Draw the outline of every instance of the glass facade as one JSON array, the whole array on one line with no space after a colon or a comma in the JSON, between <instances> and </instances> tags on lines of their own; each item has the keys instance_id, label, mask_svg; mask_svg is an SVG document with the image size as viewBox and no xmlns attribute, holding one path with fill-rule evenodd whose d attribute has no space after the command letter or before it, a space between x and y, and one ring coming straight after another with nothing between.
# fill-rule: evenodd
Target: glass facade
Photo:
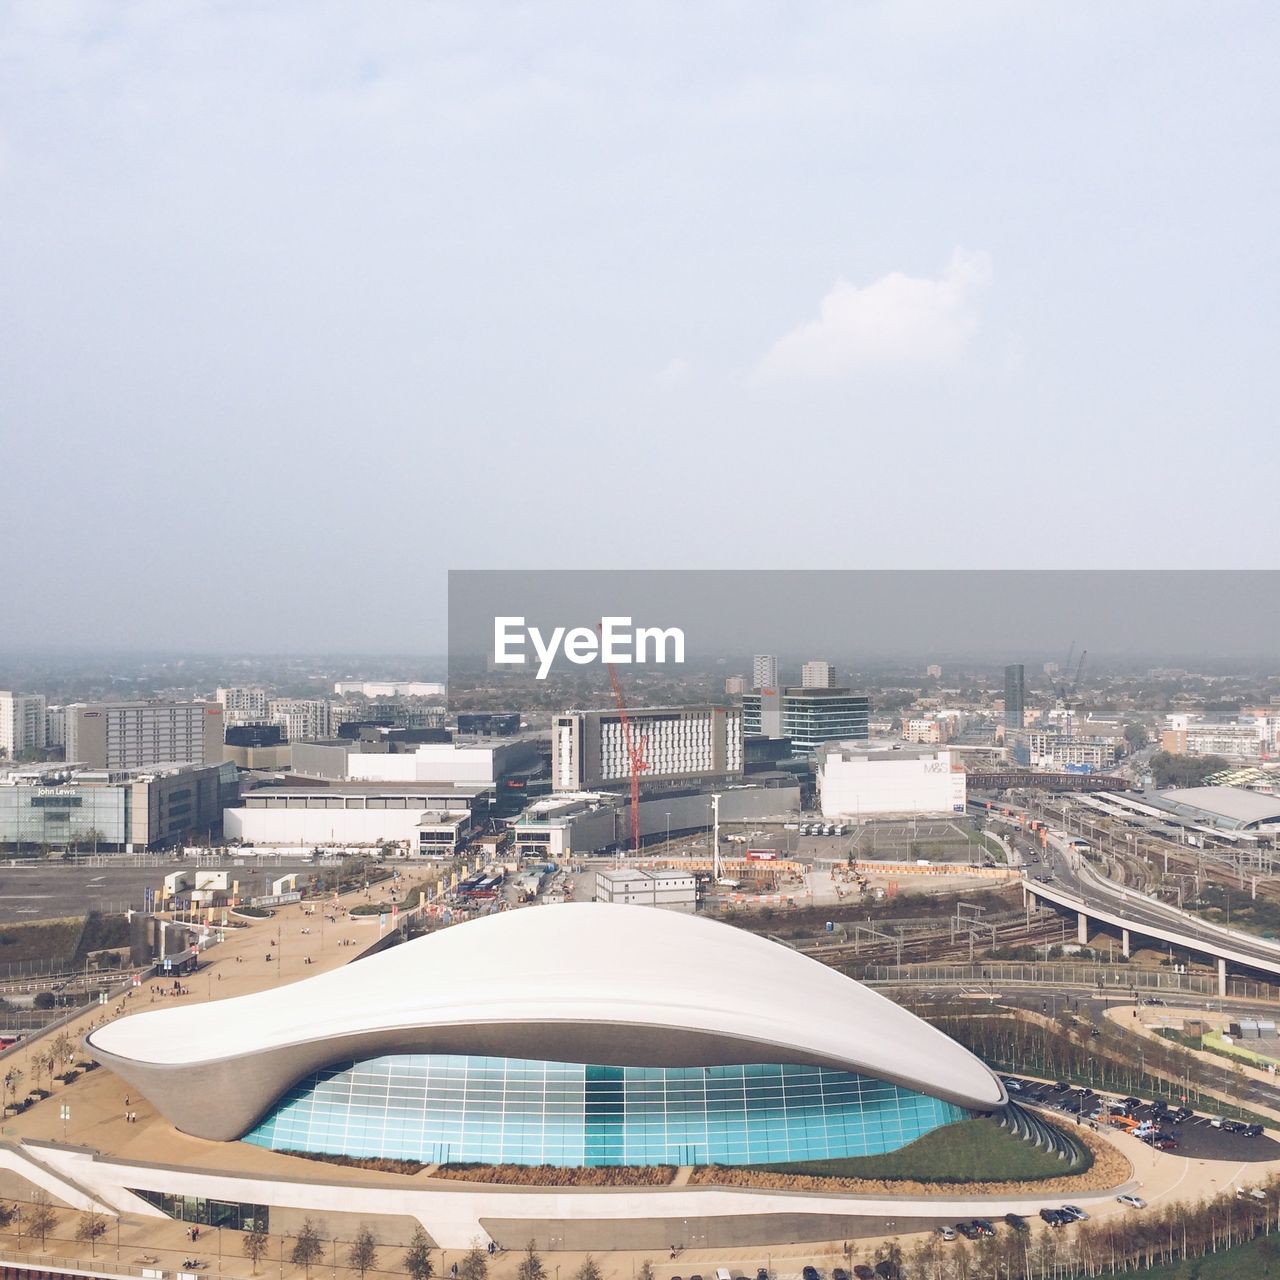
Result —
<instances>
[{"instance_id":1,"label":"glass facade","mask_svg":"<svg viewBox=\"0 0 1280 1280\"><path fill-rule=\"evenodd\" d=\"M145 1190L131 1189L131 1193L149 1202L171 1217L198 1224L244 1231L257 1230L270 1231L269 1207L249 1203L224 1201Z\"/></svg>"},{"instance_id":2,"label":"glass facade","mask_svg":"<svg viewBox=\"0 0 1280 1280\"><path fill-rule=\"evenodd\" d=\"M614 1067L480 1057L411 1055L347 1062L315 1073L292 1088L244 1140L270 1149L448 1163L468 1162L571 1166L690 1164L744 1165L873 1155L895 1150L937 1127L966 1118L967 1112L951 1104L864 1076L817 1067L757 1064L687 1068Z\"/></svg>"}]
</instances>

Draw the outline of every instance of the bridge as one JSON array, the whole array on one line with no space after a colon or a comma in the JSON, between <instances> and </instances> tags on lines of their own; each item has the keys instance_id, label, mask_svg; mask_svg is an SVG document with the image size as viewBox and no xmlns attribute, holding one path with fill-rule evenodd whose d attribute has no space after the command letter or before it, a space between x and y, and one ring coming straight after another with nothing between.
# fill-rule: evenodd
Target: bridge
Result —
<instances>
[{"instance_id":1,"label":"bridge","mask_svg":"<svg viewBox=\"0 0 1280 1280\"><path fill-rule=\"evenodd\" d=\"M1069 791L1110 791L1133 790L1135 785L1126 778L1106 774L1060 772L1056 773L1027 770L1005 770L993 772L968 772L967 785L970 790L1005 790L1017 788L1036 789L1060 792Z\"/></svg>"},{"instance_id":2,"label":"bridge","mask_svg":"<svg viewBox=\"0 0 1280 1280\"><path fill-rule=\"evenodd\" d=\"M1024 898L1077 914L1078 942L1087 944L1090 920L1120 930L1122 955L1129 956L1133 934L1180 950L1210 958L1217 963L1219 995L1227 996L1227 966L1258 973L1280 983L1280 944L1204 921L1137 891L1117 886L1096 876L1083 859L1056 840L1051 840L1060 856L1052 865L1062 878L1045 881L1023 878Z\"/></svg>"}]
</instances>

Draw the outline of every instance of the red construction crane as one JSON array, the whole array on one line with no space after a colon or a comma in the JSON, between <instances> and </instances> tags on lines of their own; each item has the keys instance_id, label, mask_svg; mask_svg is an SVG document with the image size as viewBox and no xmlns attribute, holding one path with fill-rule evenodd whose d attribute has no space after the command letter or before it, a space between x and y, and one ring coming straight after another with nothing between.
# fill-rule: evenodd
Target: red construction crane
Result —
<instances>
[{"instance_id":1,"label":"red construction crane","mask_svg":"<svg viewBox=\"0 0 1280 1280\"><path fill-rule=\"evenodd\" d=\"M647 737L640 737L638 746L635 741L619 679L613 663L606 663L621 724L624 746L628 760L630 779L630 817L632 848L637 854L641 848L639 803L639 773L649 768L644 756L644 750L647 744Z\"/></svg>"}]
</instances>

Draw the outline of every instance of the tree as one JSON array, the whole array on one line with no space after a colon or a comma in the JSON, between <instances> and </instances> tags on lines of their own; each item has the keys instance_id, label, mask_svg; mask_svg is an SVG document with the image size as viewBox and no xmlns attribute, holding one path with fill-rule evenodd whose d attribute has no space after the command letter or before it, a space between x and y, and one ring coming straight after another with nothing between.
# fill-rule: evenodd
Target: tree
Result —
<instances>
[{"instance_id":1,"label":"tree","mask_svg":"<svg viewBox=\"0 0 1280 1280\"><path fill-rule=\"evenodd\" d=\"M24 1078L24 1073L16 1067L11 1067L4 1077L4 1086L12 1104L16 1104L16 1094Z\"/></svg>"},{"instance_id":2,"label":"tree","mask_svg":"<svg viewBox=\"0 0 1280 1280\"><path fill-rule=\"evenodd\" d=\"M369 1226L361 1223L347 1252L347 1264L348 1268L359 1272L362 1280L368 1270L375 1268L377 1259L377 1240Z\"/></svg>"},{"instance_id":3,"label":"tree","mask_svg":"<svg viewBox=\"0 0 1280 1280\"><path fill-rule=\"evenodd\" d=\"M636 1280L656 1280L655 1271L651 1260L645 1259L642 1263L637 1273Z\"/></svg>"},{"instance_id":4,"label":"tree","mask_svg":"<svg viewBox=\"0 0 1280 1280\"><path fill-rule=\"evenodd\" d=\"M584 1258L582 1263L574 1274L574 1280L603 1280L603 1274L600 1268L591 1255L587 1254Z\"/></svg>"},{"instance_id":5,"label":"tree","mask_svg":"<svg viewBox=\"0 0 1280 1280\"><path fill-rule=\"evenodd\" d=\"M1130 749L1136 751L1147 745L1149 738L1147 727L1139 723L1130 723L1124 727L1123 736Z\"/></svg>"},{"instance_id":6,"label":"tree","mask_svg":"<svg viewBox=\"0 0 1280 1280\"><path fill-rule=\"evenodd\" d=\"M36 1073L37 1085L41 1076L45 1077L47 1087L51 1088L53 1074L56 1064L53 1054L46 1049L34 1057L32 1061L33 1068Z\"/></svg>"},{"instance_id":7,"label":"tree","mask_svg":"<svg viewBox=\"0 0 1280 1280\"><path fill-rule=\"evenodd\" d=\"M74 1054L74 1043L71 1037L66 1031L62 1031L54 1039L50 1047L56 1061L57 1065L64 1067L72 1062Z\"/></svg>"},{"instance_id":8,"label":"tree","mask_svg":"<svg viewBox=\"0 0 1280 1280\"><path fill-rule=\"evenodd\" d=\"M459 1280L487 1280L488 1270L488 1258L485 1251L476 1241L466 1254L459 1265Z\"/></svg>"},{"instance_id":9,"label":"tree","mask_svg":"<svg viewBox=\"0 0 1280 1280\"><path fill-rule=\"evenodd\" d=\"M43 1250L47 1239L57 1222L57 1214L53 1207L47 1194L41 1190L36 1190L32 1195L30 1209L25 1216L26 1226L28 1233L39 1238Z\"/></svg>"},{"instance_id":10,"label":"tree","mask_svg":"<svg viewBox=\"0 0 1280 1280\"><path fill-rule=\"evenodd\" d=\"M536 1251L535 1242L531 1239L528 1243L525 1256L518 1265L517 1270L518 1280L545 1280L546 1270L540 1256Z\"/></svg>"},{"instance_id":11,"label":"tree","mask_svg":"<svg viewBox=\"0 0 1280 1280\"><path fill-rule=\"evenodd\" d=\"M321 1237L318 1225L308 1216L298 1232L290 1256L290 1261L296 1266L302 1266L309 1280L311 1266L319 1262L323 1253Z\"/></svg>"},{"instance_id":12,"label":"tree","mask_svg":"<svg viewBox=\"0 0 1280 1280\"><path fill-rule=\"evenodd\" d=\"M243 1255L251 1261L252 1273L256 1275L259 1262L266 1256L269 1246L269 1237L261 1227L255 1226L244 1235L242 1243Z\"/></svg>"},{"instance_id":13,"label":"tree","mask_svg":"<svg viewBox=\"0 0 1280 1280\"><path fill-rule=\"evenodd\" d=\"M96 1252L96 1239L106 1232L107 1226L104 1216L96 1210L91 1209L82 1213L76 1226L75 1239L81 1243L90 1242L92 1257Z\"/></svg>"},{"instance_id":14,"label":"tree","mask_svg":"<svg viewBox=\"0 0 1280 1280\"><path fill-rule=\"evenodd\" d=\"M431 1255L432 1249L429 1239L420 1224L416 1225L407 1251L404 1258L404 1268L412 1280L432 1280L434 1273L434 1266Z\"/></svg>"}]
</instances>

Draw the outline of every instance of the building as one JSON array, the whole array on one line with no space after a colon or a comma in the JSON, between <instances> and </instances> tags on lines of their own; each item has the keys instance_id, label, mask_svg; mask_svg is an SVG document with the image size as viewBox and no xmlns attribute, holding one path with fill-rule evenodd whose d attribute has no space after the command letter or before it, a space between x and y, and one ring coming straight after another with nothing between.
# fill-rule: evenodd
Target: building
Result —
<instances>
[{"instance_id":1,"label":"building","mask_svg":"<svg viewBox=\"0 0 1280 1280\"><path fill-rule=\"evenodd\" d=\"M926 678L937 680L942 678L942 667L937 664L931 664L926 667L925 673Z\"/></svg>"},{"instance_id":2,"label":"building","mask_svg":"<svg viewBox=\"0 0 1280 1280\"><path fill-rule=\"evenodd\" d=\"M1023 664L1013 664L1005 666L1004 724L1006 728L1020 729L1024 726L1025 716L1025 670Z\"/></svg>"},{"instance_id":3,"label":"building","mask_svg":"<svg viewBox=\"0 0 1280 1280\"><path fill-rule=\"evenodd\" d=\"M410 782L427 782L446 785L463 784L497 788L507 780L537 769L540 762L538 742L526 739L489 743L419 742L409 737L399 739L394 730L383 734L293 744L291 771L298 776L343 781L395 784Z\"/></svg>"},{"instance_id":4,"label":"building","mask_svg":"<svg viewBox=\"0 0 1280 1280\"><path fill-rule=\"evenodd\" d=\"M802 687L827 689L835 686L835 672L831 663L823 660L812 660L802 664Z\"/></svg>"},{"instance_id":5,"label":"building","mask_svg":"<svg viewBox=\"0 0 1280 1280\"><path fill-rule=\"evenodd\" d=\"M552 763L552 788L561 793L628 785L631 772L631 758L628 752L628 731L632 748L642 754L645 764L640 781L649 788L655 783L734 777L743 774L742 713L736 709L704 704L700 706L627 709L627 731L617 709L570 711L558 715L553 722Z\"/></svg>"},{"instance_id":6,"label":"building","mask_svg":"<svg viewBox=\"0 0 1280 1280\"><path fill-rule=\"evenodd\" d=\"M223 814L224 837L256 846L314 848L395 846L408 855L454 854L474 828L473 808L487 809L487 789L479 787L405 787L396 789L343 787L265 787L246 793L241 807L229 808Z\"/></svg>"},{"instance_id":7,"label":"building","mask_svg":"<svg viewBox=\"0 0 1280 1280\"><path fill-rule=\"evenodd\" d=\"M595 902L603 903L653 907L690 913L695 912L697 903L697 883L694 875L678 870L647 871L638 869L624 868L596 872Z\"/></svg>"},{"instance_id":8,"label":"building","mask_svg":"<svg viewBox=\"0 0 1280 1280\"><path fill-rule=\"evenodd\" d=\"M1155 794L1162 806L1195 821L1229 830L1280 833L1280 797L1229 786L1208 786L1164 790Z\"/></svg>"},{"instance_id":9,"label":"building","mask_svg":"<svg viewBox=\"0 0 1280 1280\"><path fill-rule=\"evenodd\" d=\"M937 745L947 741L949 734L949 723L937 717L904 717L902 721L902 739L908 743L926 745Z\"/></svg>"},{"instance_id":10,"label":"building","mask_svg":"<svg viewBox=\"0 0 1280 1280\"><path fill-rule=\"evenodd\" d=\"M15 760L29 752L40 752L47 744L46 700L43 695L0 690L0 756Z\"/></svg>"},{"instance_id":11,"label":"building","mask_svg":"<svg viewBox=\"0 0 1280 1280\"><path fill-rule=\"evenodd\" d=\"M339 681L334 684L334 693L340 696L356 695L370 699L383 697L402 698L410 697L439 699L446 695L446 684L438 682L408 681Z\"/></svg>"},{"instance_id":12,"label":"building","mask_svg":"<svg viewBox=\"0 0 1280 1280\"><path fill-rule=\"evenodd\" d=\"M869 735L870 699L845 688L820 688L788 687L782 690L753 692L743 697L743 730L746 734L789 738L797 755L813 754L823 743L839 740L867 740Z\"/></svg>"},{"instance_id":13,"label":"building","mask_svg":"<svg viewBox=\"0 0 1280 1280\"><path fill-rule=\"evenodd\" d=\"M220 764L223 757L223 708L219 703L191 702L135 702L72 704L66 708L66 759L71 762L107 769L133 769L174 762Z\"/></svg>"},{"instance_id":14,"label":"building","mask_svg":"<svg viewBox=\"0 0 1280 1280\"><path fill-rule=\"evenodd\" d=\"M631 843L629 797L619 792L559 793L533 801L509 825L519 854L557 859L621 849ZM712 792L704 788L688 788L641 799L639 811L641 843L664 841L669 837L712 829ZM727 785L721 790L720 813L722 824L776 818L801 809L801 786L790 776L776 775Z\"/></svg>"},{"instance_id":15,"label":"building","mask_svg":"<svg viewBox=\"0 0 1280 1280\"><path fill-rule=\"evenodd\" d=\"M215 1143L241 1140L267 1149L349 1157L555 1166L756 1165L886 1154L942 1126L1006 1110L1010 1100L992 1070L941 1032L866 987L797 951L727 925L674 912L611 904L576 903L497 913L434 933L303 981L209 1004L165 1008L107 1022L86 1037L87 1052L184 1132Z\"/></svg>"},{"instance_id":16,"label":"building","mask_svg":"<svg viewBox=\"0 0 1280 1280\"><path fill-rule=\"evenodd\" d=\"M856 820L879 814L963 813L966 801L966 774L947 749L913 748L894 744L882 747L840 744L818 753L817 788L823 817L850 817Z\"/></svg>"},{"instance_id":17,"label":"building","mask_svg":"<svg viewBox=\"0 0 1280 1280\"><path fill-rule=\"evenodd\" d=\"M1219 756L1231 761L1247 762L1260 760L1264 756L1265 730L1256 720L1247 722L1213 723L1192 720L1188 717L1181 717L1181 726L1169 728L1161 732L1160 749L1173 754L1199 756Z\"/></svg>"},{"instance_id":18,"label":"building","mask_svg":"<svg viewBox=\"0 0 1280 1280\"><path fill-rule=\"evenodd\" d=\"M267 720L282 727L286 738L291 743L310 740L329 738L334 730L330 703L324 699L272 698L267 703Z\"/></svg>"},{"instance_id":19,"label":"building","mask_svg":"<svg viewBox=\"0 0 1280 1280\"><path fill-rule=\"evenodd\" d=\"M457 718L457 731L460 736L510 736L519 733L521 725L519 713L460 713Z\"/></svg>"},{"instance_id":20,"label":"building","mask_svg":"<svg viewBox=\"0 0 1280 1280\"><path fill-rule=\"evenodd\" d=\"M45 720L45 748L65 748L67 715L65 706L47 706Z\"/></svg>"},{"instance_id":21,"label":"building","mask_svg":"<svg viewBox=\"0 0 1280 1280\"><path fill-rule=\"evenodd\" d=\"M749 681L747 677L742 675L727 676L724 683L724 689L727 696L734 697L740 697L749 690Z\"/></svg>"},{"instance_id":22,"label":"building","mask_svg":"<svg viewBox=\"0 0 1280 1280\"><path fill-rule=\"evenodd\" d=\"M778 688L778 658L774 655L759 654L753 657L751 682L752 688L757 690Z\"/></svg>"},{"instance_id":23,"label":"building","mask_svg":"<svg viewBox=\"0 0 1280 1280\"><path fill-rule=\"evenodd\" d=\"M1123 739L1106 735L1082 736L1049 731L1025 729L1006 733L1006 741L1015 763L1035 768L1055 769L1074 768L1103 771L1113 767L1121 753Z\"/></svg>"},{"instance_id":24,"label":"building","mask_svg":"<svg viewBox=\"0 0 1280 1280\"><path fill-rule=\"evenodd\" d=\"M225 726L261 723L268 720L268 695L265 689L258 687L218 687L215 694L216 701L223 707Z\"/></svg>"},{"instance_id":25,"label":"building","mask_svg":"<svg viewBox=\"0 0 1280 1280\"><path fill-rule=\"evenodd\" d=\"M240 769L271 772L290 769L293 748L285 741L282 727L276 724L262 723L247 723L228 726L225 731L224 759L233 763Z\"/></svg>"},{"instance_id":26,"label":"building","mask_svg":"<svg viewBox=\"0 0 1280 1280\"><path fill-rule=\"evenodd\" d=\"M221 825L223 809L237 800L238 784L234 765L222 763L202 765L172 763L131 770L93 769L63 765L45 765L0 775L0 846L18 849L46 848L133 852L175 843L188 833L215 830Z\"/></svg>"}]
</instances>

